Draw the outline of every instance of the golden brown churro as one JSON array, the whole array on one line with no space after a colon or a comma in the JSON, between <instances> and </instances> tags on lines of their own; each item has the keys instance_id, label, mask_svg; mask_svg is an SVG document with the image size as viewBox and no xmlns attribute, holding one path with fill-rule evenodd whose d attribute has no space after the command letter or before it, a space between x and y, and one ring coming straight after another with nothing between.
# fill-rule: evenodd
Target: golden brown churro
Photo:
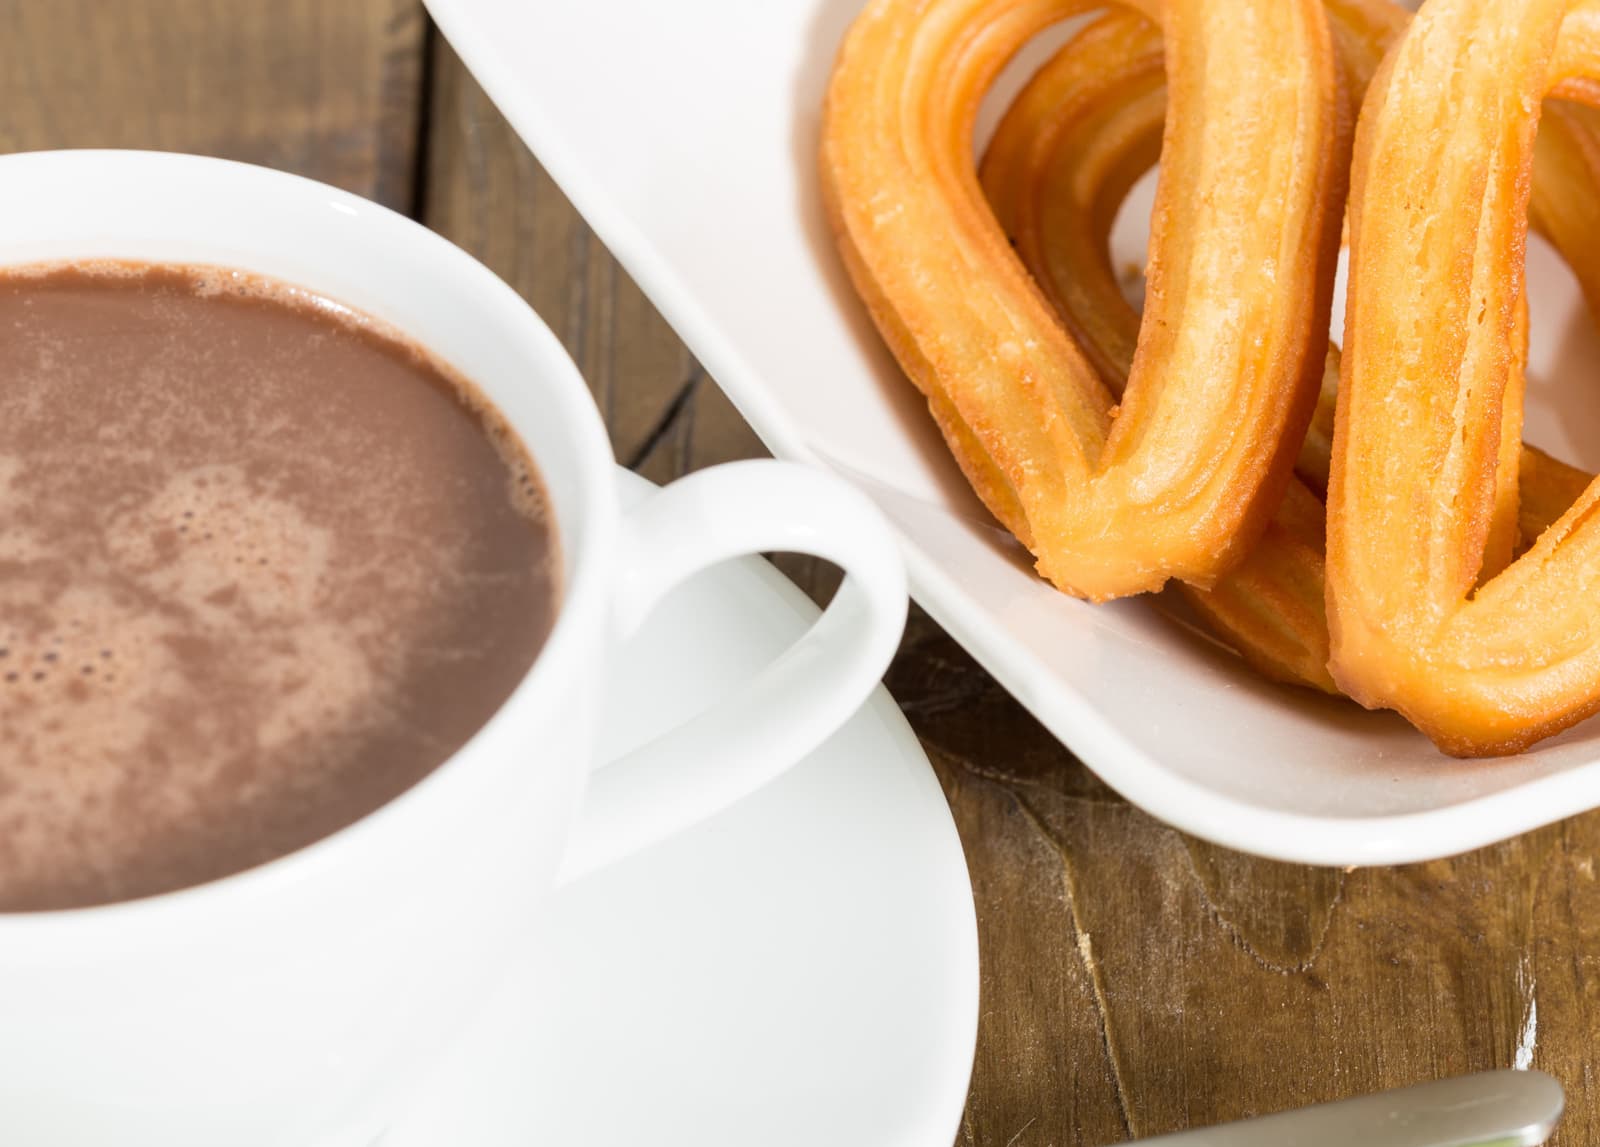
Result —
<instances>
[{"instance_id":1,"label":"golden brown churro","mask_svg":"<svg viewBox=\"0 0 1600 1147\"><path fill-rule=\"evenodd\" d=\"M1109 254L1109 235L1116 213L1131 186L1157 160L1166 98L1161 35L1153 25L1132 13L1117 12L1096 20L1066 43L1021 92L1001 122L981 165L982 182L999 219L1065 324L1084 345L1112 393L1120 393L1131 367L1140 316L1122 295ZM1336 375L1325 372L1318 405L1328 432L1320 434L1314 417L1282 505L1248 555L1208 589L1180 586L1194 610L1257 670L1272 678L1337 691L1326 665L1328 650L1323 601L1323 509L1319 494L1325 482ZM1309 468L1317 490L1301 481Z\"/></svg>"},{"instance_id":2,"label":"golden brown churro","mask_svg":"<svg viewBox=\"0 0 1600 1147\"><path fill-rule=\"evenodd\" d=\"M1153 220L1146 312L1126 389L1119 406L1021 266L983 198L970 153L977 104L1007 60L1040 28L1099 5L1085 0L873 0L847 36L834 71L825 108L821 167L824 196L846 265L888 344L919 388L969 480L996 516L1034 552L1041 573L1069 593L1098 601L1159 588L1171 578L1208 585L1242 558L1276 511L1314 404L1322 366L1340 219L1348 126L1331 34L1319 0L1146 0L1138 6L1162 27L1167 80L1176 97L1165 127L1164 168Z\"/></svg>"},{"instance_id":3,"label":"golden brown churro","mask_svg":"<svg viewBox=\"0 0 1600 1147\"><path fill-rule=\"evenodd\" d=\"M984 189L1019 254L1115 394L1126 380L1139 318L1120 291L1109 254L1110 227L1128 189L1156 161L1165 105L1160 36L1155 27L1132 13L1112 13L1087 26L1055 54L1021 92L1002 120L980 166ZM1273 678L1335 691L1326 663L1329 653L1323 582L1322 496L1327 480L1340 356L1332 349L1316 414L1302 445L1287 501L1247 558L1209 590L1181 587L1195 610L1256 669ZM1593 131L1571 123L1572 107L1553 109L1548 131L1540 137L1534 201L1535 217L1566 221L1542 226L1581 267L1600 268L1600 226L1585 226L1600 200ZM1329 7L1351 89L1360 92L1410 16L1386 0L1330 0ZM1520 541L1518 502L1521 404L1505 403L1497 493L1483 577L1504 568ZM1555 512L1526 514L1527 544L1571 502L1542 488L1529 492L1533 505ZM1566 491L1548 460L1528 480ZM1521 389L1520 359L1510 385ZM1516 344L1526 354L1525 325Z\"/></svg>"},{"instance_id":4,"label":"golden brown churro","mask_svg":"<svg viewBox=\"0 0 1600 1147\"><path fill-rule=\"evenodd\" d=\"M1416 23L1387 0L1133 0L1081 28L1032 79L1003 118L976 177L969 154L977 104L1014 51L1045 25L1102 5L1091 0L873 0L845 41L828 95L821 156L825 202L852 279L977 492L1059 588L1094 601L1155 589L1169 580L1246 660L1266 674L1400 710L1449 753L1513 752L1600 709L1599 482L1520 442L1528 325L1521 256L1529 219L1568 258L1592 307L1600 314L1600 113L1567 100L1600 106L1600 0L1428 0ZM1163 165L1153 214L1144 317L1123 298L1109 251L1110 229L1129 190L1159 159ZM1349 101L1363 106L1351 205L1352 278L1345 357L1324 336L1342 207Z\"/></svg>"},{"instance_id":5,"label":"golden brown churro","mask_svg":"<svg viewBox=\"0 0 1600 1147\"><path fill-rule=\"evenodd\" d=\"M1365 101L1353 170L1351 283L1328 506L1328 597L1333 674L1345 691L1369 707L1397 708L1447 752L1469 755L1516 751L1600 709L1600 484L1592 483L1529 550L1495 578L1478 587L1518 299L1523 291L1523 255L1541 99L1558 83L1600 73L1600 59L1583 59L1584 29L1596 6L1571 0L1430 0L1385 62ZM1570 12L1576 16L1571 43L1561 34ZM1562 90L1585 94L1579 82Z\"/></svg>"}]
</instances>

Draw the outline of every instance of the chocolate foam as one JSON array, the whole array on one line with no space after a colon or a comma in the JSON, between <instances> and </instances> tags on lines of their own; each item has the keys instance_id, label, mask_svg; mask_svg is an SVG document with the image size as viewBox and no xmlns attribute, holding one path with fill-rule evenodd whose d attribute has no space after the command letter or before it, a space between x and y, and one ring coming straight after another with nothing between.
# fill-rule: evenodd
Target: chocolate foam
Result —
<instances>
[{"instance_id":1,"label":"chocolate foam","mask_svg":"<svg viewBox=\"0 0 1600 1147\"><path fill-rule=\"evenodd\" d=\"M182 887L249 867L322 837L391 799L450 756L499 706L531 663L553 620L558 578L554 537L534 465L485 399L414 346L343 308L268 280L217 269L98 264L0 273L0 568L0 911L96 904Z\"/></svg>"}]
</instances>

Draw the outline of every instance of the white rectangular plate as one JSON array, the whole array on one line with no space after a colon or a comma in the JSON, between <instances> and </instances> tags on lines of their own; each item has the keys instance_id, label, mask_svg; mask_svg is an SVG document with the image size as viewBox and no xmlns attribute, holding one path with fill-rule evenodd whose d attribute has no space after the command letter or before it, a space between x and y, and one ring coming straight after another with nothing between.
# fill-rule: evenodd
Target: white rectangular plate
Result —
<instances>
[{"instance_id":1,"label":"white rectangular plate","mask_svg":"<svg viewBox=\"0 0 1600 1147\"><path fill-rule=\"evenodd\" d=\"M1050 590L967 491L916 394L884 351L837 263L818 201L814 167L819 102L833 54L861 0L428 0L435 19L487 91L605 241L777 455L825 464L872 495L901 531L918 601L1092 769L1133 802L1192 834L1259 855L1322 864L1384 864L1453 854L1600 805L1600 722L1590 722L1516 759L1462 762L1443 757L1399 718L1259 681L1230 654L1141 601L1091 607ZM1589 379L1600 353L1574 284L1554 256L1540 245L1529 257L1534 333L1529 437L1573 462L1600 463L1600 402ZM1148 220L1136 207L1125 212L1116 239L1118 262L1141 255Z\"/></svg>"}]
</instances>

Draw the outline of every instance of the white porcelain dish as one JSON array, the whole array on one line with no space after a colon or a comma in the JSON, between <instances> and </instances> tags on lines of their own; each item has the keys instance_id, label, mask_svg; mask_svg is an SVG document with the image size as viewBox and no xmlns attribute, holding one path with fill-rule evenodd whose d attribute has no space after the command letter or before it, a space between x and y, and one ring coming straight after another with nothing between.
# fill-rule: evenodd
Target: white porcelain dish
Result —
<instances>
[{"instance_id":1,"label":"white porcelain dish","mask_svg":"<svg viewBox=\"0 0 1600 1147\"><path fill-rule=\"evenodd\" d=\"M380 1147L520 1147L538 1142L576 1147L816 1147L948 1147L957 1132L977 1033L978 973L975 917L961 847L936 777L887 691L882 690L825 744L776 782L695 829L557 893L531 961L510 977ZM698 576L674 592L614 661L605 704L608 752L645 742L683 713L715 700L790 644L816 617L816 607L767 563L750 558ZM639 499L650 484L619 470L625 504Z\"/></svg>"},{"instance_id":2,"label":"white porcelain dish","mask_svg":"<svg viewBox=\"0 0 1600 1147\"><path fill-rule=\"evenodd\" d=\"M1269 857L1324 864L1375 864L1434 858L1488 843L1600 804L1600 722L1590 722L1516 759L1467 762L1447 760L1398 718L1258 682L1228 653L1139 601L1098 608L1063 598L1033 576L1017 547L991 523L966 490L916 397L882 349L835 260L813 178L818 104L834 49L863 0L539 0L427 0L441 27L495 102L777 455L823 463L867 490L901 530L917 600L1092 769L1133 802L1196 836ZM1600 399L1580 369L1600 364L1600 351L1570 277L1542 247L1529 260L1534 326L1529 437L1574 462L1600 464ZM1145 214L1129 209L1118 229L1118 258L1141 256Z\"/></svg>"}]
</instances>

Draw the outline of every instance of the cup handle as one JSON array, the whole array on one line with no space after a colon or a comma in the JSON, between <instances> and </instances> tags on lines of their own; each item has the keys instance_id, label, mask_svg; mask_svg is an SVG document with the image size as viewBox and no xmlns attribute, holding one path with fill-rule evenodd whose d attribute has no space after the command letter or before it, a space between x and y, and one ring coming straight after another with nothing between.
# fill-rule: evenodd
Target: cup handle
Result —
<instances>
[{"instance_id":1,"label":"cup handle","mask_svg":"<svg viewBox=\"0 0 1600 1147\"><path fill-rule=\"evenodd\" d=\"M840 565L846 576L834 599L808 632L763 671L697 716L613 761L600 764L590 779L561 873L565 884L693 825L762 787L815 749L861 707L887 668L903 631L907 602L904 566L886 520L867 498L837 478L805 466L773 460L725 464L678 480L624 515L613 616L616 641L631 637L666 593L693 575L730 558L772 551L810 554Z\"/></svg>"}]
</instances>

